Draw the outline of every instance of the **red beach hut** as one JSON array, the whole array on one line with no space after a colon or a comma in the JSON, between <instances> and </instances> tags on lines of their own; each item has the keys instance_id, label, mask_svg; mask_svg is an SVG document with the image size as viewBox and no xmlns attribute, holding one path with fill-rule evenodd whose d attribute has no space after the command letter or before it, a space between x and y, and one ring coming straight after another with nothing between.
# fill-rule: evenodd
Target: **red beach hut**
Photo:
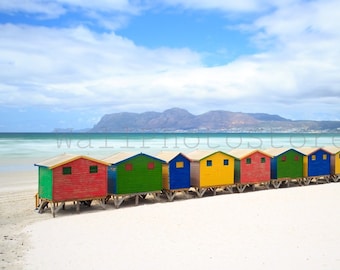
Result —
<instances>
[{"instance_id":1,"label":"red beach hut","mask_svg":"<svg viewBox=\"0 0 340 270\"><path fill-rule=\"evenodd\" d=\"M251 149L234 149L226 152L235 158L235 184L239 192L243 192L246 186L249 185L261 184L263 184L269 187L270 182L271 178L271 156L259 150Z\"/></svg>"},{"instance_id":2,"label":"red beach hut","mask_svg":"<svg viewBox=\"0 0 340 270\"><path fill-rule=\"evenodd\" d=\"M39 167L39 188L38 195L41 201L39 211L41 212L43 209L49 202L53 204L52 211L53 216L68 201L73 201L77 202L77 210L79 210L79 201L88 201L105 199L107 195L107 175L108 163L85 156L81 156L72 154L62 154L34 165ZM57 209L54 208L57 202L59 205Z\"/></svg>"}]
</instances>

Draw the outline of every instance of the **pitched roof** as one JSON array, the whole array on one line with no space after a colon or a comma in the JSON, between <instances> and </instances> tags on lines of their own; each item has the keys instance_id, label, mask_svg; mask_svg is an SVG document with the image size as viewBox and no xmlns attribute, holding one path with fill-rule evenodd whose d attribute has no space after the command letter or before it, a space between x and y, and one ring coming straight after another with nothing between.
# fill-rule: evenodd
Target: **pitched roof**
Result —
<instances>
[{"instance_id":1,"label":"pitched roof","mask_svg":"<svg viewBox=\"0 0 340 270\"><path fill-rule=\"evenodd\" d=\"M326 146L321 148L328 152L332 154L336 154L340 152L340 147L336 147L335 145L331 146Z\"/></svg>"},{"instance_id":2,"label":"pitched roof","mask_svg":"<svg viewBox=\"0 0 340 270\"><path fill-rule=\"evenodd\" d=\"M107 162L100 160L95 159L87 156L79 155L68 153L63 153L65 154L58 155L54 157L50 158L35 164L33 165L37 166L48 167L46 168L52 169L63 165L78 159L82 158L106 165L110 165Z\"/></svg>"},{"instance_id":3,"label":"pitched roof","mask_svg":"<svg viewBox=\"0 0 340 270\"><path fill-rule=\"evenodd\" d=\"M319 150L322 150L331 154L330 152L325 149L323 149L319 147L300 147L302 148L297 148L297 150L305 155L307 155L307 156L312 154Z\"/></svg>"},{"instance_id":4,"label":"pitched roof","mask_svg":"<svg viewBox=\"0 0 340 270\"><path fill-rule=\"evenodd\" d=\"M158 158L167 162L167 163L174 159L176 157L181 154L182 155L188 159L189 159L189 158L185 156L185 155L180 152L174 151L163 151L159 152L156 156Z\"/></svg>"},{"instance_id":5,"label":"pitched roof","mask_svg":"<svg viewBox=\"0 0 340 270\"><path fill-rule=\"evenodd\" d=\"M186 158L187 157L191 160L195 161L199 161L207 157L219 152L229 156L230 155L226 153L221 151L211 150L196 150L186 154Z\"/></svg>"},{"instance_id":6,"label":"pitched roof","mask_svg":"<svg viewBox=\"0 0 340 270\"><path fill-rule=\"evenodd\" d=\"M135 152L119 152L115 154L114 154L103 159L106 163L107 162L111 164L114 164L130 158L137 155L139 153Z\"/></svg>"},{"instance_id":7,"label":"pitched roof","mask_svg":"<svg viewBox=\"0 0 340 270\"><path fill-rule=\"evenodd\" d=\"M290 150L291 150L301 153L299 154L303 154L303 153L295 149L291 148L269 148L262 151L272 156L273 157L278 156Z\"/></svg>"},{"instance_id":8,"label":"pitched roof","mask_svg":"<svg viewBox=\"0 0 340 270\"><path fill-rule=\"evenodd\" d=\"M164 163L164 160L159 159L159 158L142 153L130 152L119 152L117 153L112 155L102 160L112 165L115 164L117 164L132 158L136 156L141 155L147 156L154 159L158 160L163 163Z\"/></svg>"},{"instance_id":9,"label":"pitched roof","mask_svg":"<svg viewBox=\"0 0 340 270\"><path fill-rule=\"evenodd\" d=\"M257 149L244 149L236 148L226 152L229 154L232 156L233 156L238 159L242 159L251 155L254 153L258 152L262 154L267 156L272 157L272 155L270 154Z\"/></svg>"}]
</instances>

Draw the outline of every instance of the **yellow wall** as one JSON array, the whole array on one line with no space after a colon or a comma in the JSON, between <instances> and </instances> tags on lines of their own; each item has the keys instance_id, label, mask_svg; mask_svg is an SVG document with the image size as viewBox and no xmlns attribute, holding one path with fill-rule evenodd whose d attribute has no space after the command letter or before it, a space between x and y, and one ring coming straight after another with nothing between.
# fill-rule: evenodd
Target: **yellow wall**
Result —
<instances>
[{"instance_id":1,"label":"yellow wall","mask_svg":"<svg viewBox=\"0 0 340 270\"><path fill-rule=\"evenodd\" d=\"M200 187L219 186L228 185L234 183L234 158L221 152L217 152L212 155L208 157L201 160L200 163ZM212 166L207 166L207 160L212 160ZM224 165L224 160L226 159L230 160L228 165Z\"/></svg>"},{"instance_id":2,"label":"yellow wall","mask_svg":"<svg viewBox=\"0 0 340 270\"><path fill-rule=\"evenodd\" d=\"M163 188L166 189L170 189L169 180L169 168L168 164L163 164L162 167L162 176Z\"/></svg>"},{"instance_id":3,"label":"yellow wall","mask_svg":"<svg viewBox=\"0 0 340 270\"><path fill-rule=\"evenodd\" d=\"M304 177L308 177L308 156L304 156L303 159L303 175Z\"/></svg>"},{"instance_id":4,"label":"yellow wall","mask_svg":"<svg viewBox=\"0 0 340 270\"><path fill-rule=\"evenodd\" d=\"M340 152L336 153L338 154L335 154L334 158L335 160L335 174L340 174Z\"/></svg>"}]
</instances>

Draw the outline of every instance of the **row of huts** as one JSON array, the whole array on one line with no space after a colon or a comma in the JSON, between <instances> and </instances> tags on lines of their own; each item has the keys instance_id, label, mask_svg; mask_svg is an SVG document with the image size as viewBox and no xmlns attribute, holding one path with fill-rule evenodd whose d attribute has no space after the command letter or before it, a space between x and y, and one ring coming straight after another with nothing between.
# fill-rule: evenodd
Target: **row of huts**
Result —
<instances>
[{"instance_id":1,"label":"row of huts","mask_svg":"<svg viewBox=\"0 0 340 270\"><path fill-rule=\"evenodd\" d=\"M192 189L196 192L199 197L203 196L204 192L209 189L225 188L231 191L234 186L241 192L249 185L262 184L268 185L272 183L277 189L282 182L297 179L307 184L314 178L325 177L335 177L337 182L340 172L340 148L332 147L324 147L322 148L309 148L291 149L274 148L265 150L251 149L233 149L227 152L207 150L198 150L188 153L165 151L153 156L143 153L136 153L120 152L101 160L85 156L70 154L63 154L36 164L39 169L39 179L38 190L39 204L56 203L70 201L76 201L101 200L113 197L116 206L120 205L127 196L163 192L167 194L169 200L173 200L175 192Z\"/></svg>"}]
</instances>

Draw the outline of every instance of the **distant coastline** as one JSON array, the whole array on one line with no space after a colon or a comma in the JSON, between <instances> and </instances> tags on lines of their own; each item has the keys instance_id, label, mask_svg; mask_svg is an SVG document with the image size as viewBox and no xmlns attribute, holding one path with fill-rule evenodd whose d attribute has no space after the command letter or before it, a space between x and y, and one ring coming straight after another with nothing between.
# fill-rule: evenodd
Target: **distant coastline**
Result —
<instances>
[{"instance_id":1,"label":"distant coastline","mask_svg":"<svg viewBox=\"0 0 340 270\"><path fill-rule=\"evenodd\" d=\"M177 133L319 133L340 132L340 121L324 121L302 120L294 120L286 119L280 116L262 113L251 113L233 112L220 110L216 111L211 111L198 115L194 115L184 109L178 108L173 108L160 112L154 112L134 113L128 112L108 114L103 116L97 124L92 128L85 132L104 133Z\"/></svg>"}]
</instances>

